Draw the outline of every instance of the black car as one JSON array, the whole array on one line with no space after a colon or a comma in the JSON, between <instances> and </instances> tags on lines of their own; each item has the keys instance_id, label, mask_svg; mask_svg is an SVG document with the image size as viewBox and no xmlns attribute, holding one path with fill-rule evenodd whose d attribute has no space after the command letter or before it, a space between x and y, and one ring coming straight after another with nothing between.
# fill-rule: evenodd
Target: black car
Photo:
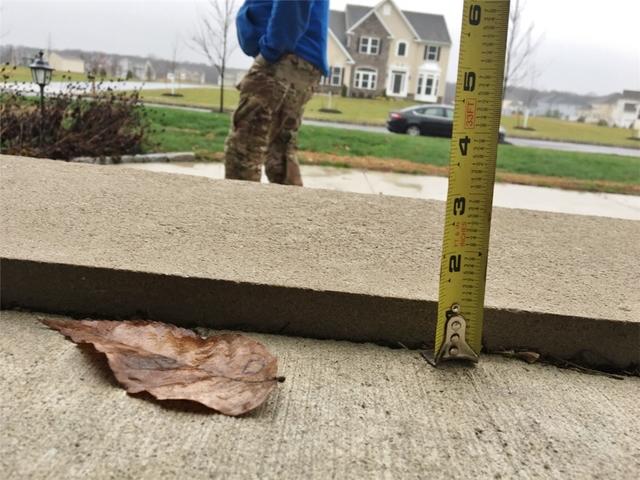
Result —
<instances>
[{"instance_id":1,"label":"black car","mask_svg":"<svg viewBox=\"0 0 640 480\"><path fill-rule=\"evenodd\" d=\"M397 133L405 133L412 136L425 135L451 137L452 133L454 108L448 105L420 105L401 110L397 112L391 112L387 121L387 129L392 132ZM505 131L501 126L498 140L502 143L505 139Z\"/></svg>"}]
</instances>

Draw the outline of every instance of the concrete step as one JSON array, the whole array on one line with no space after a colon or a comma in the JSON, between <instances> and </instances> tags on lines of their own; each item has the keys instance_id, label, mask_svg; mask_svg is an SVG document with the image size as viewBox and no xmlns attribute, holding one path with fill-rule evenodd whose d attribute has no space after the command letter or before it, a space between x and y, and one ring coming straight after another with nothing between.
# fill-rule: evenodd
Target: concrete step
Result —
<instances>
[{"instance_id":1,"label":"concrete step","mask_svg":"<svg viewBox=\"0 0 640 480\"><path fill-rule=\"evenodd\" d=\"M398 479L555 479L559 478L636 480L640 465L637 440L640 436L637 394L640 388L640 378L626 378L622 381L487 355L476 368L431 367L414 351L389 349L373 345L251 334L279 358L279 373L287 378L259 409L241 418L232 418L171 402L159 403L142 396L129 396L115 382L103 356L79 347L37 321L38 315L5 311L1 312L0 359L0 469L5 479L195 479Z\"/></svg>"},{"instance_id":2,"label":"concrete step","mask_svg":"<svg viewBox=\"0 0 640 480\"><path fill-rule=\"evenodd\" d=\"M224 181L79 164L3 156L0 160L1 197L3 208L1 255L2 306L111 318L142 317L184 324L344 340L401 343L413 347L432 344L436 313L443 210L440 202ZM495 208L488 271L484 344L489 349L525 347L562 358L576 358L587 363L623 367L640 363L640 274L636 261L640 256L640 222Z\"/></svg>"}]
</instances>

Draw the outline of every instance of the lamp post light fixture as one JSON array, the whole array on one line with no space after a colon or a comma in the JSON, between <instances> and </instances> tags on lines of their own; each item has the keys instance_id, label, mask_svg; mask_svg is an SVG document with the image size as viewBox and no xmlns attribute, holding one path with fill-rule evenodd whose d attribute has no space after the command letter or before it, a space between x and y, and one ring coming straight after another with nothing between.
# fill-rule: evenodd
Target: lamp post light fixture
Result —
<instances>
[{"instance_id":1,"label":"lamp post light fixture","mask_svg":"<svg viewBox=\"0 0 640 480\"><path fill-rule=\"evenodd\" d=\"M40 89L40 109L41 115L40 142L42 138L44 126L44 92L45 86L49 84L51 80L53 69L43 57L44 53L40 51L37 58L29 66L31 70L33 82L39 85Z\"/></svg>"}]
</instances>

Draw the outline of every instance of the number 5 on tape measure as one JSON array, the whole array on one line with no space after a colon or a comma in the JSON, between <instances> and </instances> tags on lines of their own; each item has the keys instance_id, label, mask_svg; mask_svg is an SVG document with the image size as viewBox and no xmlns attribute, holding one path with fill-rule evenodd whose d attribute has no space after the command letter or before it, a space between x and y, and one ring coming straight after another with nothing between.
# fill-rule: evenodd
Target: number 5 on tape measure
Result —
<instances>
[{"instance_id":1,"label":"number 5 on tape measure","mask_svg":"<svg viewBox=\"0 0 640 480\"><path fill-rule=\"evenodd\" d=\"M502 89L510 0L464 0L464 8L456 91L456 99L450 157L449 178L440 279L438 312L435 345L435 362L452 359L478 360L481 346L487 259L502 96Z\"/></svg>"}]
</instances>

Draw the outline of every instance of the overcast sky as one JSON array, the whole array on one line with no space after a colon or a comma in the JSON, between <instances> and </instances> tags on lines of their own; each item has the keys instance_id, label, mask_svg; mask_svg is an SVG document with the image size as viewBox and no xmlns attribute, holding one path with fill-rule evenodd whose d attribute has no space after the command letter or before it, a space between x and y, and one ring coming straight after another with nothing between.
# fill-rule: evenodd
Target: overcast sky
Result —
<instances>
[{"instance_id":1,"label":"overcast sky","mask_svg":"<svg viewBox=\"0 0 640 480\"><path fill-rule=\"evenodd\" d=\"M50 34L53 49L76 48L126 54L149 55L170 58L176 35L187 41L198 21L198 13L202 8L202 0L0 0L0 42L46 48ZM604 94L625 89L640 89L640 0L528 0L526 21L535 23L537 34L544 36L534 60L542 72L536 83L537 88ZM449 80L455 78L460 27L462 0L396 0L402 9L444 14L454 43L454 50L449 67ZM330 0L332 9L343 9L346 3L373 5L379 0ZM202 57L184 45L179 55L182 60L203 61ZM250 61L239 50L232 58L232 66L246 66Z\"/></svg>"}]
</instances>

